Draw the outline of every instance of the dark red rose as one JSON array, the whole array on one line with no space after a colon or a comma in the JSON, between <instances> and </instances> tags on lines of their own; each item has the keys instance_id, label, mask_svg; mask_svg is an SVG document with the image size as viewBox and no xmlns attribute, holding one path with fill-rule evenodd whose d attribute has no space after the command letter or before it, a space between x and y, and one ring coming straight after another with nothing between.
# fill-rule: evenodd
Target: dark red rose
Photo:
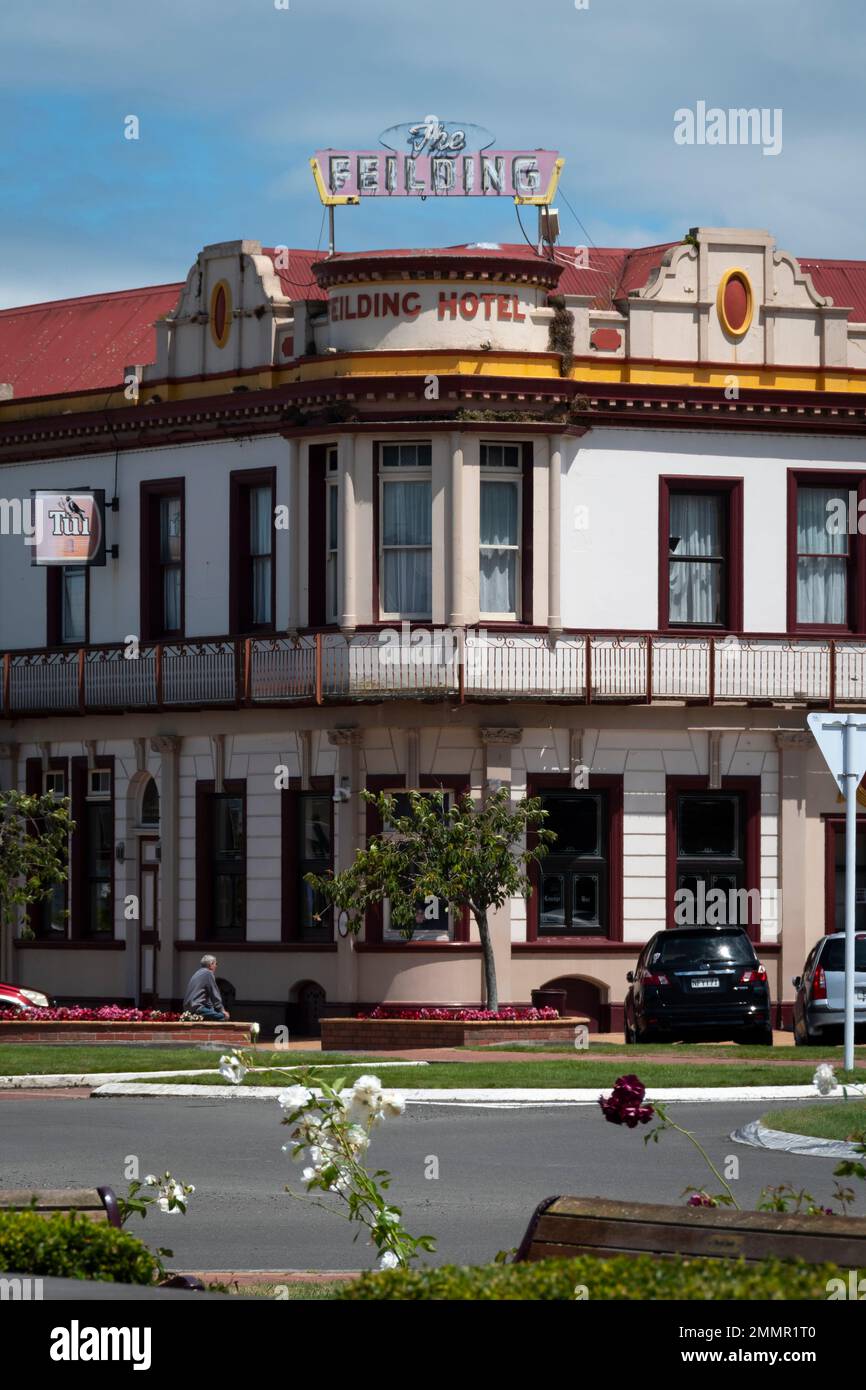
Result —
<instances>
[{"instance_id":1,"label":"dark red rose","mask_svg":"<svg viewBox=\"0 0 866 1390\"><path fill-rule=\"evenodd\" d=\"M639 1124L645 1124L654 1116L653 1106L642 1104L645 1094L645 1087L636 1075L629 1075L618 1078L609 1097L599 1097L599 1103L605 1117L609 1122L634 1128Z\"/></svg>"}]
</instances>

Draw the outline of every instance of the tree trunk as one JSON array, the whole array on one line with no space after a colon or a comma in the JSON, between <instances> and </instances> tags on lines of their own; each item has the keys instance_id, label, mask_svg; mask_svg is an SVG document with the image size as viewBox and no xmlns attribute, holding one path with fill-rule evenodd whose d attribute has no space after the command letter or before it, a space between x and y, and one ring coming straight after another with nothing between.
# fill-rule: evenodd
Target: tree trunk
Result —
<instances>
[{"instance_id":1,"label":"tree trunk","mask_svg":"<svg viewBox=\"0 0 866 1390\"><path fill-rule=\"evenodd\" d=\"M485 1000L486 1008L493 1012L499 1012L498 990L496 976L495 961L486 910L475 912L475 919L478 927L483 956L485 992Z\"/></svg>"}]
</instances>

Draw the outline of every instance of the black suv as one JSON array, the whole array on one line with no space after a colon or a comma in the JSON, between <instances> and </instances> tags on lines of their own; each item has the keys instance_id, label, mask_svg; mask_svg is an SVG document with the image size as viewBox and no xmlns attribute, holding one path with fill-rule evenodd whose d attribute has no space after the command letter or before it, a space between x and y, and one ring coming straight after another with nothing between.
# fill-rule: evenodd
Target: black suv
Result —
<instances>
[{"instance_id":1,"label":"black suv","mask_svg":"<svg viewBox=\"0 0 866 1390\"><path fill-rule=\"evenodd\" d=\"M625 1003L625 1040L630 1044L697 1036L707 1040L727 1040L772 1045L771 1007L767 976L747 935L741 928L678 927L658 932L642 950L635 970L628 973L629 989Z\"/></svg>"}]
</instances>

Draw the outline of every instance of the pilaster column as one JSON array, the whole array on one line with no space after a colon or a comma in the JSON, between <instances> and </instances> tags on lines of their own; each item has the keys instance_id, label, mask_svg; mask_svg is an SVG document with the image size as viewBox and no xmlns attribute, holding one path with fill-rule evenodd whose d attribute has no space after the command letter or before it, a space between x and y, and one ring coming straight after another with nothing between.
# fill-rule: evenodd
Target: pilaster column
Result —
<instances>
[{"instance_id":1,"label":"pilaster column","mask_svg":"<svg viewBox=\"0 0 866 1390\"><path fill-rule=\"evenodd\" d=\"M161 1001L182 997L180 985L181 967L174 947L178 938L179 898L179 813L178 778L181 738L173 735L159 735L151 738L151 749L160 754L161 764L160 791L160 857L158 914L160 944L155 971L157 991ZM133 949L138 950L137 938Z\"/></svg>"},{"instance_id":2,"label":"pilaster column","mask_svg":"<svg viewBox=\"0 0 866 1390\"><path fill-rule=\"evenodd\" d=\"M501 788L510 788L512 777L512 749L522 741L522 728L514 726L483 726L479 732L484 751L485 774L484 795ZM489 922L500 1005L513 1000L510 902L506 902L501 909L490 912Z\"/></svg>"},{"instance_id":3,"label":"pilaster column","mask_svg":"<svg viewBox=\"0 0 866 1390\"><path fill-rule=\"evenodd\" d=\"M464 459L461 434L453 432L449 436L451 456L450 481L450 583L449 587L450 603L449 626L460 629L465 623L464 606L463 543L463 497Z\"/></svg>"},{"instance_id":4,"label":"pilaster column","mask_svg":"<svg viewBox=\"0 0 866 1390\"><path fill-rule=\"evenodd\" d=\"M8 920L0 921L0 978L11 983L15 979L14 970L14 959L13 938L18 929L18 922L20 918L20 909L16 909L14 916L10 913ZM14 743L2 743L0 747L0 787L3 791L17 790L18 762L18 745Z\"/></svg>"},{"instance_id":5,"label":"pilaster column","mask_svg":"<svg viewBox=\"0 0 866 1390\"><path fill-rule=\"evenodd\" d=\"M562 630L561 607L561 493L562 458L562 436L552 436L549 441L548 570L548 627L551 635L558 635Z\"/></svg>"},{"instance_id":6,"label":"pilaster column","mask_svg":"<svg viewBox=\"0 0 866 1390\"><path fill-rule=\"evenodd\" d=\"M806 777L809 754L815 743L808 732L786 731L775 734L779 752L778 841L778 925L780 945L778 1000L792 1003L794 995L791 977L801 972L808 949L823 931L824 877L823 860L808 862L806 799ZM821 891L809 893L809 876L818 873ZM810 901L822 903L820 920L816 922L810 910Z\"/></svg>"},{"instance_id":7,"label":"pilaster column","mask_svg":"<svg viewBox=\"0 0 866 1390\"><path fill-rule=\"evenodd\" d=\"M343 434L339 440L339 455L342 502L341 521L342 583L341 626L344 633L353 633L357 625L356 592L356 539L355 466L355 440L352 434Z\"/></svg>"},{"instance_id":8,"label":"pilaster column","mask_svg":"<svg viewBox=\"0 0 866 1390\"><path fill-rule=\"evenodd\" d=\"M359 795L360 777L360 749L364 732L357 726L343 726L328 731L328 742L337 749L337 764L335 778L335 793L348 792L348 798L336 801L334 809L336 839L334 866L336 873L351 866L360 840L361 820L366 808ZM336 990L338 1003L352 1003L358 999L359 958L354 949L355 939L351 932L344 937L340 935L335 921L337 948Z\"/></svg>"}]
</instances>

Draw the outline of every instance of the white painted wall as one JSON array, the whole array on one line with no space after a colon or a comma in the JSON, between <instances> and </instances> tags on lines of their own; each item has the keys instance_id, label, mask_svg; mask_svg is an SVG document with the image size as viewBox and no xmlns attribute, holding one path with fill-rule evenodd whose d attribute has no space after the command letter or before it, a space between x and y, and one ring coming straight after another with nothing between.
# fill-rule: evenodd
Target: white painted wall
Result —
<instances>
[{"instance_id":1,"label":"white painted wall","mask_svg":"<svg viewBox=\"0 0 866 1390\"><path fill-rule=\"evenodd\" d=\"M866 464L866 440L840 437L740 434L711 431L659 431L596 429L579 440L566 440L562 509L562 615L565 626L594 630L655 630L658 624L659 478L663 475L736 477L744 479L744 629L778 634L786 630L787 538L787 475L789 469L863 469Z\"/></svg>"}]
</instances>

